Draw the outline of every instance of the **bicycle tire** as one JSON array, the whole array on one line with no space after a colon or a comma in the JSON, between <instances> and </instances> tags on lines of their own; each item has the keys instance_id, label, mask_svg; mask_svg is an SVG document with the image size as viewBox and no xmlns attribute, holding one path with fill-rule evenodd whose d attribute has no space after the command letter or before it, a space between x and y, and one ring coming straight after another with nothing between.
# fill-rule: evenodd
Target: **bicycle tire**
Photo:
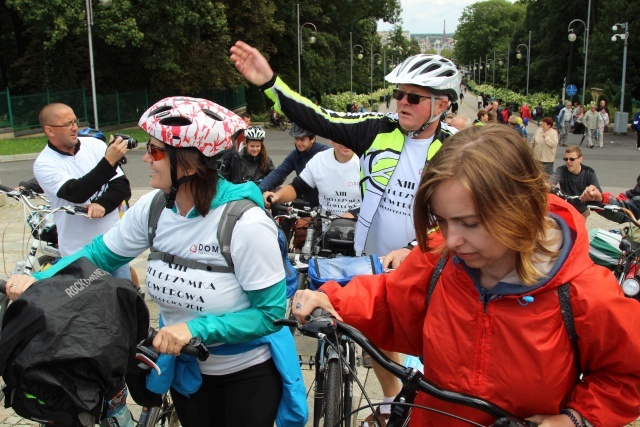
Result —
<instances>
[{"instance_id":1,"label":"bicycle tire","mask_svg":"<svg viewBox=\"0 0 640 427\"><path fill-rule=\"evenodd\" d=\"M324 398L323 403L324 427L334 427L340 425L343 417L343 404L342 395L343 387L342 380L341 363L336 359L332 359L327 361L325 382L324 387Z\"/></svg>"},{"instance_id":2,"label":"bicycle tire","mask_svg":"<svg viewBox=\"0 0 640 427\"><path fill-rule=\"evenodd\" d=\"M271 122L269 120L265 120L267 121L264 121L263 126L262 124L263 128L263 129L267 129L272 126Z\"/></svg>"},{"instance_id":3,"label":"bicycle tire","mask_svg":"<svg viewBox=\"0 0 640 427\"><path fill-rule=\"evenodd\" d=\"M287 123L286 120L280 120L278 124L278 128L282 131L286 131L287 127Z\"/></svg>"},{"instance_id":4,"label":"bicycle tire","mask_svg":"<svg viewBox=\"0 0 640 427\"><path fill-rule=\"evenodd\" d=\"M58 258L51 256L47 255L43 255L43 256L38 257L39 270L37 271L43 271L51 267Z\"/></svg>"}]
</instances>

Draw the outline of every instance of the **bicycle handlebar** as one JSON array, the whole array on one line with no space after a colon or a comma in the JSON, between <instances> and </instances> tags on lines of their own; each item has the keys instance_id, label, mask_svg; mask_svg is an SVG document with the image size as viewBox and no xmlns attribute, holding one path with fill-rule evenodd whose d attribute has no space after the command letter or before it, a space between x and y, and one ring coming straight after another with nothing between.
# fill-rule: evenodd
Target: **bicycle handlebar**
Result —
<instances>
[{"instance_id":1,"label":"bicycle handlebar","mask_svg":"<svg viewBox=\"0 0 640 427\"><path fill-rule=\"evenodd\" d=\"M198 360L202 361L206 361L209 356L209 349L202 342L200 338L196 338L194 337L181 349L180 353L198 358ZM140 343L138 344L138 348L143 347L147 348L152 347L153 340L157 334L157 331L153 328L149 327L148 336Z\"/></svg>"},{"instance_id":2,"label":"bicycle handlebar","mask_svg":"<svg viewBox=\"0 0 640 427\"><path fill-rule=\"evenodd\" d=\"M417 389L443 401L470 407L483 412L498 419L508 419L516 425L524 427L533 427L537 425L531 421L519 419L495 404L471 395L463 393L448 391L437 386L425 379L421 372L413 368L405 367L393 361L386 356L365 336L357 329L332 317L329 317L329 313L316 308L308 318L308 322L303 325L298 324L295 320L281 319L274 321L274 325L295 326L304 335L316 338L322 335L340 333L349 337L365 351L384 369L401 379L402 383L417 383Z\"/></svg>"},{"instance_id":3,"label":"bicycle handlebar","mask_svg":"<svg viewBox=\"0 0 640 427\"><path fill-rule=\"evenodd\" d=\"M35 211L50 213L54 213L60 211L73 215L79 215L88 217L88 210L86 207L74 205L67 205L53 209L47 206L35 206L29 199L30 197L41 196L41 195L32 190L27 189L19 190L15 190L0 184L0 192L22 203L32 210Z\"/></svg>"},{"instance_id":4,"label":"bicycle handlebar","mask_svg":"<svg viewBox=\"0 0 640 427\"><path fill-rule=\"evenodd\" d=\"M589 210L596 211L609 211L613 213L620 213L624 215L627 219L637 227L640 227L640 222L638 222L633 213L628 209L622 206L606 204L597 202L583 202ZM564 194L561 190L556 187L550 189L551 193L565 200L570 201L576 201L580 202L580 196L571 196Z\"/></svg>"}]
</instances>

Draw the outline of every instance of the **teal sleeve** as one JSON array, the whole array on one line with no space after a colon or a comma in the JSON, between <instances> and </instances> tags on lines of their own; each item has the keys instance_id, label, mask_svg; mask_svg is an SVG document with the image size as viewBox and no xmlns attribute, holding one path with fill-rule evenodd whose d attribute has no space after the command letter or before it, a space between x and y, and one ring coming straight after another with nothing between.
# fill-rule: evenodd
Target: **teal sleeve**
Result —
<instances>
[{"instance_id":1,"label":"teal sleeve","mask_svg":"<svg viewBox=\"0 0 640 427\"><path fill-rule=\"evenodd\" d=\"M272 325L274 320L284 318L286 309L286 286L285 279L283 279L274 285L264 289L253 291L248 291L247 294L251 303L251 307L239 311L218 316L214 315L206 315L186 322L192 336L201 338L206 345L210 345L218 343L240 343L249 341L278 331L281 327Z\"/></svg>"},{"instance_id":2,"label":"teal sleeve","mask_svg":"<svg viewBox=\"0 0 640 427\"><path fill-rule=\"evenodd\" d=\"M111 272L135 259L133 258L120 256L111 251L106 245L103 240L103 235L95 237L92 242L79 251L71 255L64 257L59 260L52 266L46 270L36 273L32 275L36 280L40 280L52 277L64 268L76 260L82 257L86 258L100 268L108 272Z\"/></svg>"}]
</instances>

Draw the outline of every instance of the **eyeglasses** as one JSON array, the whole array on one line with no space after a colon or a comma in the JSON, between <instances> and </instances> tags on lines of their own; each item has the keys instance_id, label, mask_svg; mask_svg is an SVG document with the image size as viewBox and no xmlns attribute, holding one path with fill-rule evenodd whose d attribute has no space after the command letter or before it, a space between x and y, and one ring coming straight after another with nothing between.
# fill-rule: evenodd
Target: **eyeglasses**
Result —
<instances>
[{"instance_id":1,"label":"eyeglasses","mask_svg":"<svg viewBox=\"0 0 640 427\"><path fill-rule=\"evenodd\" d=\"M159 161L165 158L165 149L157 146L153 144L152 145L150 141L146 144L147 153L152 157L153 161Z\"/></svg>"},{"instance_id":2,"label":"eyeglasses","mask_svg":"<svg viewBox=\"0 0 640 427\"><path fill-rule=\"evenodd\" d=\"M72 120L61 125L47 125L50 127L61 127L69 129L71 129L75 123L76 126L79 126L79 119L75 118L77 119Z\"/></svg>"},{"instance_id":3,"label":"eyeglasses","mask_svg":"<svg viewBox=\"0 0 640 427\"><path fill-rule=\"evenodd\" d=\"M569 157L563 157L563 161L570 161L572 162L578 159L580 157L575 158Z\"/></svg>"},{"instance_id":4,"label":"eyeglasses","mask_svg":"<svg viewBox=\"0 0 640 427\"><path fill-rule=\"evenodd\" d=\"M393 93L393 98L399 101L403 99L407 95L407 101L411 104L415 105L419 104L421 99L431 99L431 96L425 96L413 93L408 93L394 88Z\"/></svg>"}]
</instances>

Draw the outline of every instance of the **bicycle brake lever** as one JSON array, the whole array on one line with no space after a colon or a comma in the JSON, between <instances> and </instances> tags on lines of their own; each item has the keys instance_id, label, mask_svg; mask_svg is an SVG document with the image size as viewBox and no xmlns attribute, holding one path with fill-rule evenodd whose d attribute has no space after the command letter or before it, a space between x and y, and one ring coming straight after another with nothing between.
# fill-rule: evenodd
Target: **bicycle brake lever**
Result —
<instances>
[{"instance_id":1,"label":"bicycle brake lever","mask_svg":"<svg viewBox=\"0 0 640 427\"><path fill-rule=\"evenodd\" d=\"M181 352L182 353L197 357L201 361L206 361L210 355L209 350L204 344L200 338L194 336L189 342L183 349ZM193 351L189 349L192 347Z\"/></svg>"}]
</instances>

